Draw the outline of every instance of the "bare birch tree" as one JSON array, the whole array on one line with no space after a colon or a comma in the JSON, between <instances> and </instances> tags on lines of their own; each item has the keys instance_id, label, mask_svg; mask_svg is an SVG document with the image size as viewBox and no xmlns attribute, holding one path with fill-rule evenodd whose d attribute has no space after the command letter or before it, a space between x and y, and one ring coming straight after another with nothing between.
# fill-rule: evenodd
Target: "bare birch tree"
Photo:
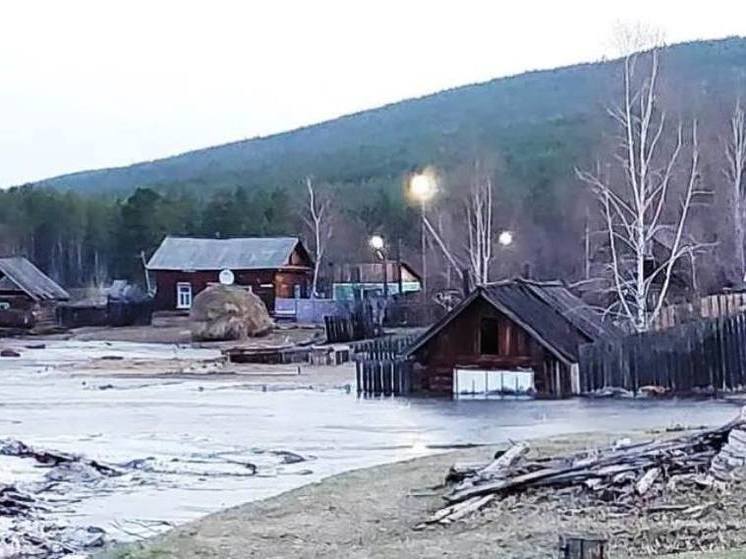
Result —
<instances>
[{"instance_id":1,"label":"bare birch tree","mask_svg":"<svg viewBox=\"0 0 746 559\"><path fill-rule=\"evenodd\" d=\"M478 164L471 187L469 198L466 203L466 212L468 231L468 244L467 251L470 271L477 285L482 285L489 282L490 265L492 260L492 254L493 240L492 236L493 210L493 187L491 179L479 173Z\"/></svg>"},{"instance_id":2,"label":"bare birch tree","mask_svg":"<svg viewBox=\"0 0 746 559\"><path fill-rule=\"evenodd\" d=\"M724 172L730 188L731 207L733 223L734 239L739 278L743 280L746 273L746 260L744 250L744 227L746 204L746 187L744 179L746 172L746 116L739 99L730 120L730 135L724 140L727 165Z\"/></svg>"},{"instance_id":3,"label":"bare birch tree","mask_svg":"<svg viewBox=\"0 0 746 559\"><path fill-rule=\"evenodd\" d=\"M482 285L490 282L490 271L493 258L493 248L495 241L493 237L493 181L482 169L480 163L476 162L473 169L469 173L470 184L467 196L463 201L463 213L458 211L451 214L455 219L465 222L465 227L451 232L453 237L457 240L458 250L454 251L449 245L441 227L440 218L437 229L426 216L424 220L426 230L448 263L448 272L453 271L460 280L467 271L476 285Z\"/></svg>"},{"instance_id":4,"label":"bare birch tree","mask_svg":"<svg viewBox=\"0 0 746 559\"><path fill-rule=\"evenodd\" d=\"M327 197L323 197L319 196L310 177L306 177L306 182L308 196L307 203L307 212L303 218L310 231L313 238L313 245L314 261L311 297L315 298L317 294L319 270L329 242L333 234L333 226L330 215L331 199Z\"/></svg>"},{"instance_id":5,"label":"bare birch tree","mask_svg":"<svg viewBox=\"0 0 746 559\"><path fill-rule=\"evenodd\" d=\"M659 73L659 48L655 47L646 52L627 54L623 61L623 92L621 104L608 110L618 127L620 143L616 158L623 172L617 183L606 174L577 170L578 178L591 186L599 199L608 238L610 257L609 265L615 297L616 312L628 320L637 332L647 330L662 308L667 296L675 266L680 259L694 250L693 244L683 241L690 208L699 178L699 155L696 120L685 140L684 127L681 121L673 127L668 125L666 114L659 105L658 89ZM663 262L655 262L652 258L653 239L665 228L673 233L669 253ZM683 195L677 200L672 183L677 175L684 175ZM685 141L689 143L690 161L684 161ZM672 135L672 146L666 150L664 138ZM654 266L645 266L652 261Z\"/></svg>"}]
</instances>

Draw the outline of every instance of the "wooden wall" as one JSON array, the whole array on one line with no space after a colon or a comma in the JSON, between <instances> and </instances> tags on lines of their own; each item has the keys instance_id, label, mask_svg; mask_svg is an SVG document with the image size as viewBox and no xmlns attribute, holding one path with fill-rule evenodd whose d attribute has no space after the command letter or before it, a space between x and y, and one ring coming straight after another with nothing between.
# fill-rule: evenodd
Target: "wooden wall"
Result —
<instances>
[{"instance_id":1,"label":"wooden wall","mask_svg":"<svg viewBox=\"0 0 746 559\"><path fill-rule=\"evenodd\" d=\"M310 272L304 269L283 271L269 270L234 270L235 285L251 286L253 292L261 298L271 313L274 309L274 297L293 297L295 292L295 285L300 285L301 297L308 297L310 281ZM155 298L155 310L176 310L176 285L181 282L187 282L191 284L193 297L203 290L211 283L219 282L219 271L197 271L193 272L175 271L154 271L157 290Z\"/></svg>"},{"instance_id":2,"label":"wooden wall","mask_svg":"<svg viewBox=\"0 0 746 559\"><path fill-rule=\"evenodd\" d=\"M560 363L522 328L481 299L477 299L457 316L424 346L417 352L416 360L420 368L419 374L423 390L436 393L452 393L453 368L469 367L491 369L508 369L529 368L534 370L537 393L544 395L561 395L570 393L569 369ZM496 354L481 353L482 335L494 336L497 350ZM495 319L495 331L481 332L482 319Z\"/></svg>"},{"instance_id":3,"label":"wooden wall","mask_svg":"<svg viewBox=\"0 0 746 559\"><path fill-rule=\"evenodd\" d=\"M35 301L25 293L20 291L4 291L0 290L0 301L5 302L10 304L10 310L21 310L23 311L32 310L35 305Z\"/></svg>"}]
</instances>

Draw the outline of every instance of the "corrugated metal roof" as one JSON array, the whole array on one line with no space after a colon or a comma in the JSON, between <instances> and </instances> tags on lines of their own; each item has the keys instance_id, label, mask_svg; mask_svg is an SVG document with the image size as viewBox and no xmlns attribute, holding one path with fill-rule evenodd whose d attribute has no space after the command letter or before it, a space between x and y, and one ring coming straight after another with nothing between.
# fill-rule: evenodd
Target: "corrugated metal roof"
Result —
<instances>
[{"instance_id":1,"label":"corrugated metal roof","mask_svg":"<svg viewBox=\"0 0 746 559\"><path fill-rule=\"evenodd\" d=\"M174 237L166 237L147 264L147 270L215 270L230 269L234 270L253 269L274 269L288 265L290 256L300 240L294 237L266 237L219 239L209 239Z\"/></svg>"},{"instance_id":2,"label":"corrugated metal roof","mask_svg":"<svg viewBox=\"0 0 746 559\"><path fill-rule=\"evenodd\" d=\"M69 299L68 293L27 259L22 257L0 258L0 275L4 276L3 283L7 288L9 282L36 300L65 300Z\"/></svg>"},{"instance_id":3,"label":"corrugated metal roof","mask_svg":"<svg viewBox=\"0 0 746 559\"><path fill-rule=\"evenodd\" d=\"M411 347L407 353L411 355L424 345L477 298L482 298L492 305L522 327L540 343L562 360L569 363L577 363L579 354L579 346L586 343L617 336L621 333L613 326L602 321L600 316L580 299L571 293L563 284L556 282L536 282L520 279L480 286L465 300L426 332Z\"/></svg>"}]
</instances>

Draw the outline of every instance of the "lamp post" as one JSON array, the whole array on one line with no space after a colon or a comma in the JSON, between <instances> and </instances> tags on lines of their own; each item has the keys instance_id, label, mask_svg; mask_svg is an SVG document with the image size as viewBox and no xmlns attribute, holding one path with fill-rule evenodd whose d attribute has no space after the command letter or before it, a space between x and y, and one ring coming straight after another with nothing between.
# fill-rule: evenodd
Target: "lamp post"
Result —
<instances>
[{"instance_id":1,"label":"lamp post","mask_svg":"<svg viewBox=\"0 0 746 559\"><path fill-rule=\"evenodd\" d=\"M426 296L427 268L426 245L426 228L425 219L426 203L434 197L437 188L435 178L432 173L426 171L415 174L409 179L409 193L411 197L420 204L421 216L421 247L422 269L422 289L423 297Z\"/></svg>"},{"instance_id":2,"label":"lamp post","mask_svg":"<svg viewBox=\"0 0 746 559\"><path fill-rule=\"evenodd\" d=\"M369 245L382 260L383 264L383 291L384 299L388 299L388 286L387 259L385 251L385 241L381 235L372 235L369 240Z\"/></svg>"}]
</instances>

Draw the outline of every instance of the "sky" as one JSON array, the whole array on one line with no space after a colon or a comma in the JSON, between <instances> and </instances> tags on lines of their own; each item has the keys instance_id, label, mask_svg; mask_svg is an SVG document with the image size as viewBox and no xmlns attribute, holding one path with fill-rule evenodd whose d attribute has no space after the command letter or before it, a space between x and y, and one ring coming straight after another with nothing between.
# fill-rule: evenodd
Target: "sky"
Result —
<instances>
[{"instance_id":1,"label":"sky","mask_svg":"<svg viewBox=\"0 0 746 559\"><path fill-rule=\"evenodd\" d=\"M614 28L621 22L641 22L662 29L668 42L746 34L746 1L730 0L695 1L644 0L483 0L426 1L414 0L144 0L9 0L0 2L0 188L70 172L135 163L199 148L291 129L368 108L449 88L531 70L597 60L612 53Z\"/></svg>"}]
</instances>

